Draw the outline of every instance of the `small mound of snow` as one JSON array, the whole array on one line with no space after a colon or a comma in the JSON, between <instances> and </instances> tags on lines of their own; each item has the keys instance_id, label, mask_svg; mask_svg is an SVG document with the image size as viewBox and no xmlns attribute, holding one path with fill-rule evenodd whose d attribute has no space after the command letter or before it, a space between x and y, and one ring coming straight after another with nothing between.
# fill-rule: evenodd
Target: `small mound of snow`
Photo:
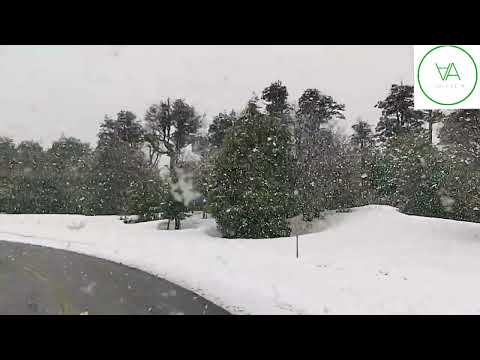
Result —
<instances>
[{"instance_id":1,"label":"small mound of snow","mask_svg":"<svg viewBox=\"0 0 480 360\"><path fill-rule=\"evenodd\" d=\"M67 228L71 230L78 230L82 229L86 226L86 222L82 220L77 220L79 221L72 221L72 223L68 224L67 223Z\"/></svg>"}]
</instances>

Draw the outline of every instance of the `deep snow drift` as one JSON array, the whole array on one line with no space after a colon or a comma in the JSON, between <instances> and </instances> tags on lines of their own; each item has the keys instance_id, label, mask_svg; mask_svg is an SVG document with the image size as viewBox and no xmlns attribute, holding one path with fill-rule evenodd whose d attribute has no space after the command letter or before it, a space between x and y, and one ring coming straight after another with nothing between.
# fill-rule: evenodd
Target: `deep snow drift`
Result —
<instances>
[{"instance_id":1,"label":"deep snow drift","mask_svg":"<svg viewBox=\"0 0 480 360\"><path fill-rule=\"evenodd\" d=\"M90 217L71 215L0 215L0 240L28 243L64 249L108 259L138 268L162 277L194 291L234 313L243 314L480 314L480 289L477 285L480 274L480 224L402 215L391 207L374 205L355 209L350 213L331 213L310 228L311 233L299 236L300 258L295 258L295 238L267 239L224 239L219 237L212 219L204 220L197 214L185 221L183 231L164 230L166 224L159 222L125 225L115 216Z\"/></svg>"}]
</instances>

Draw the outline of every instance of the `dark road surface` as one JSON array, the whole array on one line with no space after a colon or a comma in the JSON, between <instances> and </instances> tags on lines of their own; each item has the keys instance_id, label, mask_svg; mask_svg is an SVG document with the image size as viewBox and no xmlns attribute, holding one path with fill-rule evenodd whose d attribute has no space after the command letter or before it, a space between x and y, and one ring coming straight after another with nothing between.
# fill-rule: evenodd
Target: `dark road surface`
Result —
<instances>
[{"instance_id":1,"label":"dark road surface","mask_svg":"<svg viewBox=\"0 0 480 360\"><path fill-rule=\"evenodd\" d=\"M19 314L62 314L107 315L112 314L191 315L226 315L228 312L192 292L150 274L105 260L60 250L37 246L0 241L0 315Z\"/></svg>"}]
</instances>

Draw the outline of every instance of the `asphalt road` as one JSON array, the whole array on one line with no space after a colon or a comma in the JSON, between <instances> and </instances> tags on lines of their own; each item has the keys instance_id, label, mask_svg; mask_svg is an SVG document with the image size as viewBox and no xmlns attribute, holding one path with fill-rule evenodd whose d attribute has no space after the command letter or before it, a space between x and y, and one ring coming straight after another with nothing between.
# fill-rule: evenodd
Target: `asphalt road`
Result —
<instances>
[{"instance_id":1,"label":"asphalt road","mask_svg":"<svg viewBox=\"0 0 480 360\"><path fill-rule=\"evenodd\" d=\"M66 251L37 246L0 241L0 315L21 314L58 314L111 315L117 314L156 315L226 315L228 312L194 293L162 279L141 271L108 261Z\"/></svg>"}]
</instances>

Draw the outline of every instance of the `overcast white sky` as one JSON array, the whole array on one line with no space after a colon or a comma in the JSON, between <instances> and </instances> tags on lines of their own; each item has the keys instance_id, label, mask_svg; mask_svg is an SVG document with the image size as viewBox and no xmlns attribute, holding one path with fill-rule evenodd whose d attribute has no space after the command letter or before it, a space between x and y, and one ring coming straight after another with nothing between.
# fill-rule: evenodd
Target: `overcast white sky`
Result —
<instances>
[{"instance_id":1,"label":"overcast white sky","mask_svg":"<svg viewBox=\"0 0 480 360\"><path fill-rule=\"evenodd\" d=\"M46 146L63 134L94 143L99 126L106 114L114 116L119 110L130 110L142 118L148 105L168 97L182 97L195 106L199 113L206 113L208 120L219 111L242 108L254 92L258 94L273 81L280 80L287 86L291 101L296 100L306 88L318 88L346 105L346 127L359 116L373 124L378 121L379 111L373 107L377 101L384 98L393 82L413 83L413 47L409 46L0 46L0 136L11 136L15 141L34 139Z\"/></svg>"}]
</instances>

